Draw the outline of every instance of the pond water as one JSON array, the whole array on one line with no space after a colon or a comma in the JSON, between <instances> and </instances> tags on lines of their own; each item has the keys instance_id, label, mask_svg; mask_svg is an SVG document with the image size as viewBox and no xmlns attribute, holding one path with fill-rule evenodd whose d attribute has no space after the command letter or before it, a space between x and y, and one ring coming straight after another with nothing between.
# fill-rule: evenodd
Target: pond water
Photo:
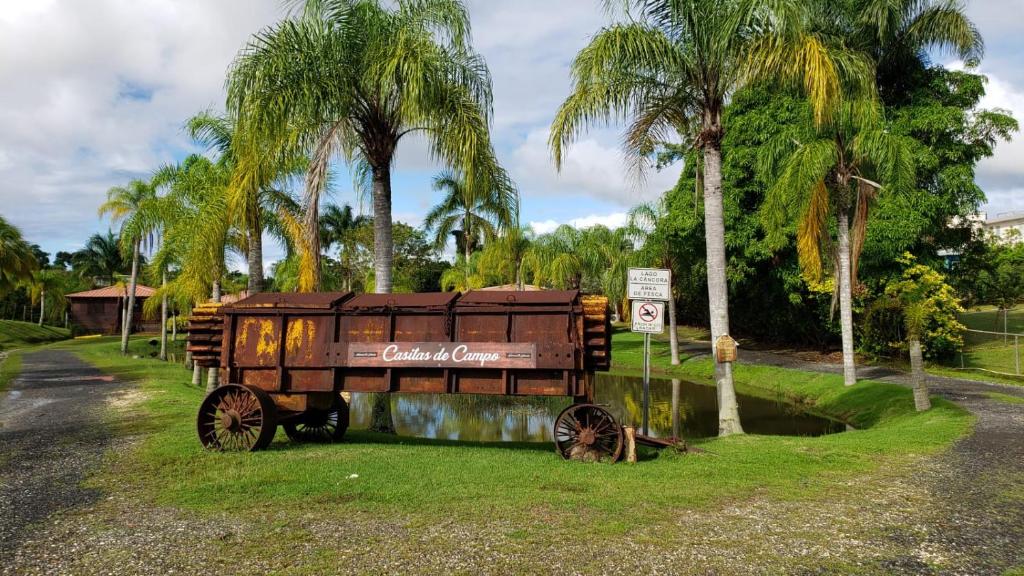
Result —
<instances>
[{"instance_id":1,"label":"pond water","mask_svg":"<svg viewBox=\"0 0 1024 576\"><path fill-rule=\"evenodd\" d=\"M546 442L552 440L552 426L559 412L571 403L567 398L413 394L394 394L392 401L392 412L398 435L468 441L507 441ZM718 432L716 389L682 380L651 379L650 434L655 437L701 438L715 436ZM778 401L742 395L738 398L743 428L749 434L814 436L845 431L846 424L808 413L800 407ZM595 402L606 406L622 424L641 425L642 381L640 377L598 373ZM353 394L351 406L351 427L366 428L370 421L371 395Z\"/></svg>"}]
</instances>

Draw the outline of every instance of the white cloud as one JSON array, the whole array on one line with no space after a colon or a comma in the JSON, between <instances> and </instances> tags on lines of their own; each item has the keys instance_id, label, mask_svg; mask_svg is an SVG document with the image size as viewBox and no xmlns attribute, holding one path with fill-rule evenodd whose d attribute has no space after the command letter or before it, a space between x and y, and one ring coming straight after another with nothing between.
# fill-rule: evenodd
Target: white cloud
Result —
<instances>
[{"instance_id":1,"label":"white cloud","mask_svg":"<svg viewBox=\"0 0 1024 576\"><path fill-rule=\"evenodd\" d=\"M1021 160L1024 156L1024 139L1018 133L1010 143L998 143L994 157L983 160L978 167L978 175L980 179L993 181L997 186L1004 186L1008 184L1020 186L1024 185L1024 164ZM980 107L988 109L997 108L1010 111L1020 121L1024 121L1024 91L989 73L989 81L986 88L986 94L980 102Z\"/></svg>"},{"instance_id":2,"label":"white cloud","mask_svg":"<svg viewBox=\"0 0 1024 576\"><path fill-rule=\"evenodd\" d=\"M643 181L639 181L634 173L626 164L618 148L604 143L595 138L582 139L572 146L564 156L561 172L556 172L547 142L549 133L547 129L537 129L530 132L525 139L514 151L509 169L526 196L547 197L554 195L582 195L612 202L624 206L630 206L655 199L663 192L673 187L678 177L678 167L659 172L650 169Z\"/></svg>"},{"instance_id":3,"label":"white cloud","mask_svg":"<svg viewBox=\"0 0 1024 576\"><path fill-rule=\"evenodd\" d=\"M4 216L19 224L31 239L50 251L79 247L89 233L106 227L97 223L95 212L107 188L148 172L192 147L179 129L186 118L203 109L222 104L225 70L249 35L278 18L281 9L278 0L228 0L212 3L201 0L183 0L173 3L156 0L100 0L82 3L76 0L7 2L0 11L0 136L0 203Z\"/></svg>"},{"instance_id":4,"label":"white cloud","mask_svg":"<svg viewBox=\"0 0 1024 576\"><path fill-rule=\"evenodd\" d=\"M551 219L529 222L529 225L536 234L545 234L553 231L559 226L564 223L578 229L583 229L598 225L604 226L612 229L624 226L627 222L628 218L628 214L624 212L617 212L615 213L601 215L593 214L580 218L572 219L566 222L561 222Z\"/></svg>"},{"instance_id":5,"label":"white cloud","mask_svg":"<svg viewBox=\"0 0 1024 576\"><path fill-rule=\"evenodd\" d=\"M979 162L976 171L976 179L986 193L987 199L986 208L990 213L994 213L1024 208L1024 201L1019 193L1024 189L1024 165L1021 161L1024 156L1024 137L1017 133L1010 142L999 142L996 146L994 155ZM982 66L977 72L987 76L986 94L981 99L978 106L982 109L999 109L1010 112L1019 121L1024 121L1024 90L1007 81L1000 75ZM962 62L954 62L947 66L953 69L963 69Z\"/></svg>"}]
</instances>

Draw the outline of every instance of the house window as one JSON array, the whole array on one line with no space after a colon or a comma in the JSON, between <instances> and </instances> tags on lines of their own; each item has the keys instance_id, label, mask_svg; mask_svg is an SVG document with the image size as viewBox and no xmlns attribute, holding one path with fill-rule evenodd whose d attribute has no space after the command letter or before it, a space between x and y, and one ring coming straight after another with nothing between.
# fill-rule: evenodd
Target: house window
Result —
<instances>
[{"instance_id":1,"label":"house window","mask_svg":"<svg viewBox=\"0 0 1024 576\"><path fill-rule=\"evenodd\" d=\"M89 315L96 315L105 313L106 309L106 303L102 300L96 300L90 301L87 304L86 310Z\"/></svg>"}]
</instances>

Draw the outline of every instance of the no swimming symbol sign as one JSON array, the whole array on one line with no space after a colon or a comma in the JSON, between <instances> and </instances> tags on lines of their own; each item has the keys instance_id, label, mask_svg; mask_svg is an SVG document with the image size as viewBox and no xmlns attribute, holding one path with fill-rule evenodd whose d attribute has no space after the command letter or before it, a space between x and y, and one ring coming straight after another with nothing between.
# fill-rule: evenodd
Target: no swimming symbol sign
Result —
<instances>
[{"instance_id":1,"label":"no swimming symbol sign","mask_svg":"<svg viewBox=\"0 0 1024 576\"><path fill-rule=\"evenodd\" d=\"M640 333L650 333L659 334L663 332L664 328L664 303L659 301L644 301L634 300L632 303L631 313L632 321L632 331Z\"/></svg>"}]
</instances>

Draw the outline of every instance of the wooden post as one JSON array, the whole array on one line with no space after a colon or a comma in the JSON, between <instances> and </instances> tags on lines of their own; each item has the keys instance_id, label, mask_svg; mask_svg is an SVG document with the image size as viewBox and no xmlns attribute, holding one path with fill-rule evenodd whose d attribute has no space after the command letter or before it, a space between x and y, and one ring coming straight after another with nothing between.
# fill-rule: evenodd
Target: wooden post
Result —
<instances>
[{"instance_id":1,"label":"wooden post","mask_svg":"<svg viewBox=\"0 0 1024 576\"><path fill-rule=\"evenodd\" d=\"M625 426L624 429L626 445L626 461L630 463L637 463L636 447L636 443L635 439L636 435L636 430L634 426Z\"/></svg>"}]
</instances>

